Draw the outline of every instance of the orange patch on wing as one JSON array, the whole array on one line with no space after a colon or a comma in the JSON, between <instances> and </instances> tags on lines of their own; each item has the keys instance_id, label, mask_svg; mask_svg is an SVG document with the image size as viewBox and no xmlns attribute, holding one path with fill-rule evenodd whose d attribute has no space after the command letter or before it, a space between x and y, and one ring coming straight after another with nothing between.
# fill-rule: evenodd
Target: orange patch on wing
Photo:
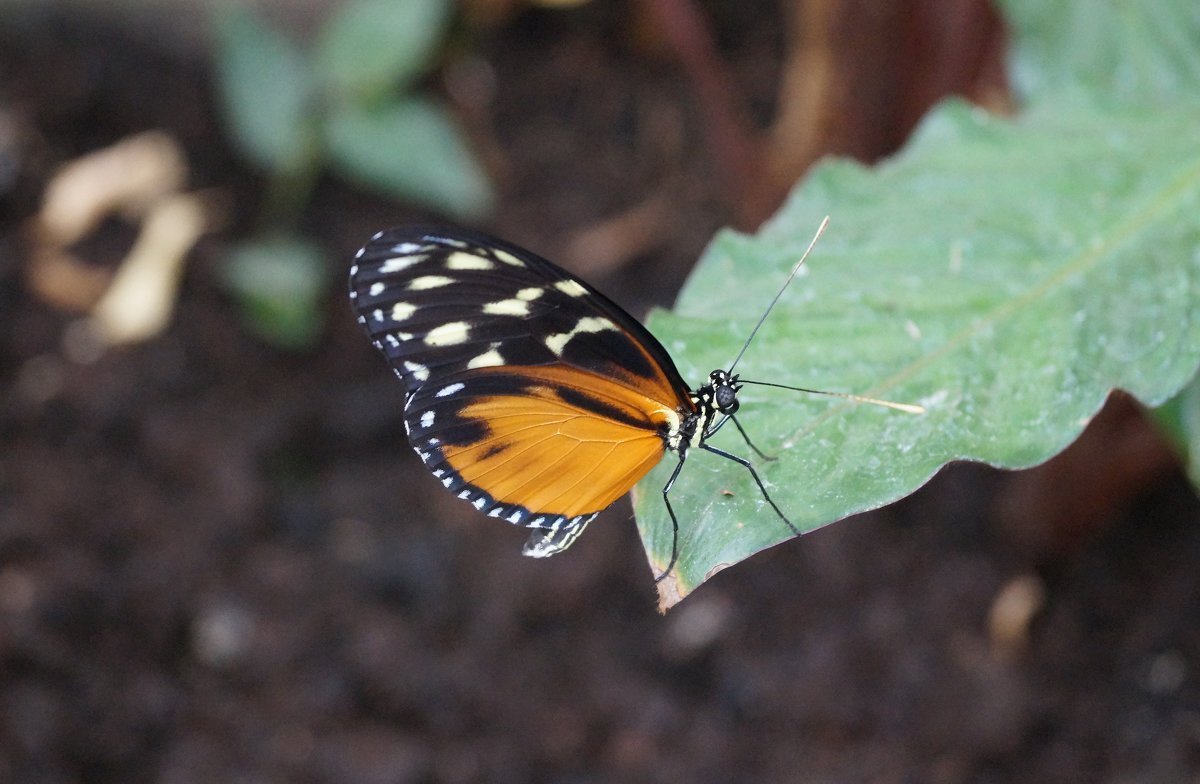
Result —
<instances>
[{"instance_id":1,"label":"orange patch on wing","mask_svg":"<svg viewBox=\"0 0 1200 784\"><path fill-rule=\"evenodd\" d=\"M623 495L661 459L666 449L659 432L668 426L674 413L668 405L628 386L600 376L554 365L521 369L521 374L535 382L525 394L482 397L464 407L458 415L486 423L489 435L475 443L460 447L444 447L444 458L465 481L480 488L500 502L522 506L536 514L575 516L601 511ZM561 385L621 413L620 420L564 399L554 389Z\"/></svg>"}]
</instances>

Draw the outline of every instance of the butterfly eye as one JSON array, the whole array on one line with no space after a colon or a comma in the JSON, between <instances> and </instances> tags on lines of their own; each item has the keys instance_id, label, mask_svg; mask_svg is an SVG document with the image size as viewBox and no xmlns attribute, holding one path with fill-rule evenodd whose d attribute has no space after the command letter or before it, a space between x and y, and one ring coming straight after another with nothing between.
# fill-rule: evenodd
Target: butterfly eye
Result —
<instances>
[{"instance_id":1,"label":"butterfly eye","mask_svg":"<svg viewBox=\"0 0 1200 784\"><path fill-rule=\"evenodd\" d=\"M736 413L740 405L737 396L737 389L731 384L726 383L715 387L715 404L717 409L723 414L731 414Z\"/></svg>"}]
</instances>

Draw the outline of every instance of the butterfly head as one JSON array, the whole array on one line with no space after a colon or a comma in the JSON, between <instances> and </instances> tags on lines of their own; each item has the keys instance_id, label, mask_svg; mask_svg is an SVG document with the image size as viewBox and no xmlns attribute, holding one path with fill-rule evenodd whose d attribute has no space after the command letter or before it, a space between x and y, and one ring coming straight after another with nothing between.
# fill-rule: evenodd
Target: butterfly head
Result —
<instances>
[{"instance_id":1,"label":"butterfly head","mask_svg":"<svg viewBox=\"0 0 1200 784\"><path fill-rule=\"evenodd\" d=\"M711 372L709 378L709 386L712 390L712 403L720 414L731 415L737 412L739 405L737 394L742 388L737 375L733 375L724 370L719 369Z\"/></svg>"}]
</instances>

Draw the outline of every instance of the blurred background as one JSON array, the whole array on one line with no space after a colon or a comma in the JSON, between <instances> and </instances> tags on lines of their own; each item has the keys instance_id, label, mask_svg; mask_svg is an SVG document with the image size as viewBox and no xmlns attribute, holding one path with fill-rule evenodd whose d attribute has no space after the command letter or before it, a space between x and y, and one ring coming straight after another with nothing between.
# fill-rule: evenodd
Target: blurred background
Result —
<instances>
[{"instance_id":1,"label":"blurred background","mask_svg":"<svg viewBox=\"0 0 1200 784\"><path fill-rule=\"evenodd\" d=\"M983 0L793 0L265 2L252 6L136 0L111 3L10 1L0 4L0 783L818 781L835 782L1200 781L1200 527L1200 508L1175 459L1132 402L1117 396L1074 447L1042 467L1015 474L956 464L904 501L788 542L720 574L663 618L656 611L652 579L625 500L603 515L571 551L543 563L519 556L526 533L479 517L428 478L403 437L402 390L352 318L343 284L351 256L377 229L421 219L481 226L578 271L635 313L669 303L707 241L723 225L753 231L815 159L834 153L872 162L897 150L929 105L953 93L1000 114L1020 111L1005 82L1006 31L1000 14Z\"/></svg>"}]
</instances>

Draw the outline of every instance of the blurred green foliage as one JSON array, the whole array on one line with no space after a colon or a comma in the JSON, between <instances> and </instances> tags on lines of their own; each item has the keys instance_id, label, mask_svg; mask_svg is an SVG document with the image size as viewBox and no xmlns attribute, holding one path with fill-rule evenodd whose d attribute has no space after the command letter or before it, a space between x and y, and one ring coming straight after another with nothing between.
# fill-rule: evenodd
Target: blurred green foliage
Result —
<instances>
[{"instance_id":1,"label":"blurred green foliage","mask_svg":"<svg viewBox=\"0 0 1200 784\"><path fill-rule=\"evenodd\" d=\"M327 169L387 196L418 204L468 222L479 218L491 207L492 187L450 114L437 103L416 93L415 84L432 66L448 28L453 7L450 0L351 0L335 9L309 52L268 23L259 13L247 6L223 7L216 16L216 64L221 106L231 138L243 156L268 176L261 238L251 240L231 254L226 280L259 334L282 347L299 348L311 342L320 333L320 314L314 295L328 279L321 252L293 230L321 171Z\"/></svg>"}]
</instances>

